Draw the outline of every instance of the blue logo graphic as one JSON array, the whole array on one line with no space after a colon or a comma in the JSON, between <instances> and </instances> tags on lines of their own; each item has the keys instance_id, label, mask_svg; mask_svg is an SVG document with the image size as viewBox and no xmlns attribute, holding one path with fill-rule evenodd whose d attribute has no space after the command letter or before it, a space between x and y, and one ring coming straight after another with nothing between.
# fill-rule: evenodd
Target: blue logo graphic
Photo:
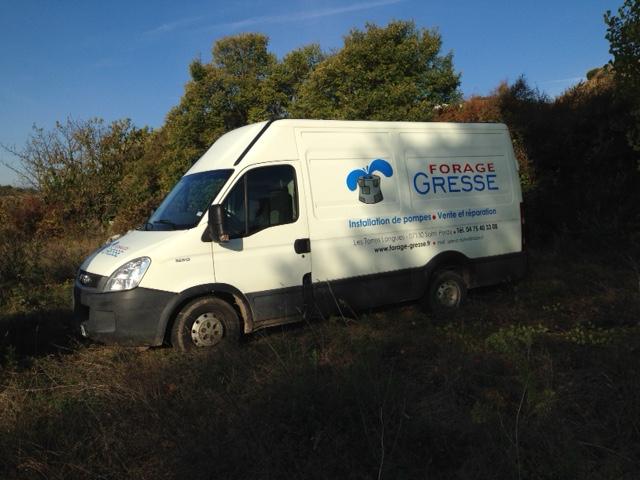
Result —
<instances>
[{"instance_id":1,"label":"blue logo graphic","mask_svg":"<svg viewBox=\"0 0 640 480\"><path fill-rule=\"evenodd\" d=\"M372 161L370 165L361 169L355 169L348 174L346 181L348 189L353 191L358 187L360 188L359 197L359 201L366 204L373 204L382 201L383 197L380 185L380 176L374 174L378 171L386 177L391 177L393 174L393 167L385 160L381 159L377 159Z\"/></svg>"}]
</instances>

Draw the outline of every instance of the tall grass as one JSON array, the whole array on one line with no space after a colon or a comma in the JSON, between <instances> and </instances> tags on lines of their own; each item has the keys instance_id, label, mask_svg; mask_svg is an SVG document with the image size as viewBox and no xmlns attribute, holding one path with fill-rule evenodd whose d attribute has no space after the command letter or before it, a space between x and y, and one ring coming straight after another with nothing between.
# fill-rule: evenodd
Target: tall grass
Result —
<instances>
[{"instance_id":1,"label":"tall grass","mask_svg":"<svg viewBox=\"0 0 640 480\"><path fill-rule=\"evenodd\" d=\"M0 378L0 478L577 478L633 478L640 469L640 413L638 372L640 368L639 300L633 271L596 263L559 262L555 256L534 255L532 275L521 284L476 292L457 317L443 324L409 306L368 313L356 319L339 318L253 335L237 348L182 356L170 349L139 350L77 345L65 354L31 357L5 363Z\"/></svg>"},{"instance_id":2,"label":"tall grass","mask_svg":"<svg viewBox=\"0 0 640 480\"><path fill-rule=\"evenodd\" d=\"M19 227L10 221L0 223L0 366L6 353L22 355L49 352L66 344L75 327L71 320L72 290L73 280L78 267L86 255L100 244L100 238L94 235L63 239ZM0 209L0 221L7 210Z\"/></svg>"}]
</instances>

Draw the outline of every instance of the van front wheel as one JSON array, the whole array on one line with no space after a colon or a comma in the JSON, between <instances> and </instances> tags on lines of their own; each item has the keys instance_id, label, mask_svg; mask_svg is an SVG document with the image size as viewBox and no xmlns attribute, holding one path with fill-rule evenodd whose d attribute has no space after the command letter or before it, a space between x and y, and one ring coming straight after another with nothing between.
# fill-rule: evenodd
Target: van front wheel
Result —
<instances>
[{"instance_id":1,"label":"van front wheel","mask_svg":"<svg viewBox=\"0 0 640 480\"><path fill-rule=\"evenodd\" d=\"M221 345L235 343L239 339L240 329L238 316L233 308L226 301L213 297L203 297L189 303L180 311L174 323L171 334L171 342L174 347L182 351L189 351L198 348L210 348Z\"/></svg>"},{"instance_id":2,"label":"van front wheel","mask_svg":"<svg viewBox=\"0 0 640 480\"><path fill-rule=\"evenodd\" d=\"M456 272L449 270L445 270L436 273L429 285L428 298L428 303L431 311L437 314L446 314L455 311L462 303L466 297L466 284L463 278Z\"/></svg>"}]
</instances>

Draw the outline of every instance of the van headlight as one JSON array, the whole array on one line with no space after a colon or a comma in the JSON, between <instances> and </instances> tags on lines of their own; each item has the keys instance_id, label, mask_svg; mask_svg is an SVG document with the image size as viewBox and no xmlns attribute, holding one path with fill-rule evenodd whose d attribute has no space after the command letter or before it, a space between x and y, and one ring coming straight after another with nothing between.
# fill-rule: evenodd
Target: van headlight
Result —
<instances>
[{"instance_id":1,"label":"van headlight","mask_svg":"<svg viewBox=\"0 0 640 480\"><path fill-rule=\"evenodd\" d=\"M140 257L125 264L118 268L109 278L105 286L105 291L118 291L129 290L137 287L145 274L151 262L151 259L147 257Z\"/></svg>"}]
</instances>

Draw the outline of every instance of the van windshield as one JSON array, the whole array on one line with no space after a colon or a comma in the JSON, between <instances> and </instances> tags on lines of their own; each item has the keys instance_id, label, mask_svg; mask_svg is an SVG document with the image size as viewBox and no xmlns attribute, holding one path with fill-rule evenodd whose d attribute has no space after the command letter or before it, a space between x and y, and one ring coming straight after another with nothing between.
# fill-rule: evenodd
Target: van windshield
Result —
<instances>
[{"instance_id":1,"label":"van windshield","mask_svg":"<svg viewBox=\"0 0 640 480\"><path fill-rule=\"evenodd\" d=\"M141 230L181 230L193 228L199 223L202 217L206 212L214 198L231 175L232 170L214 170L183 176L147 221L141 226Z\"/></svg>"}]
</instances>

